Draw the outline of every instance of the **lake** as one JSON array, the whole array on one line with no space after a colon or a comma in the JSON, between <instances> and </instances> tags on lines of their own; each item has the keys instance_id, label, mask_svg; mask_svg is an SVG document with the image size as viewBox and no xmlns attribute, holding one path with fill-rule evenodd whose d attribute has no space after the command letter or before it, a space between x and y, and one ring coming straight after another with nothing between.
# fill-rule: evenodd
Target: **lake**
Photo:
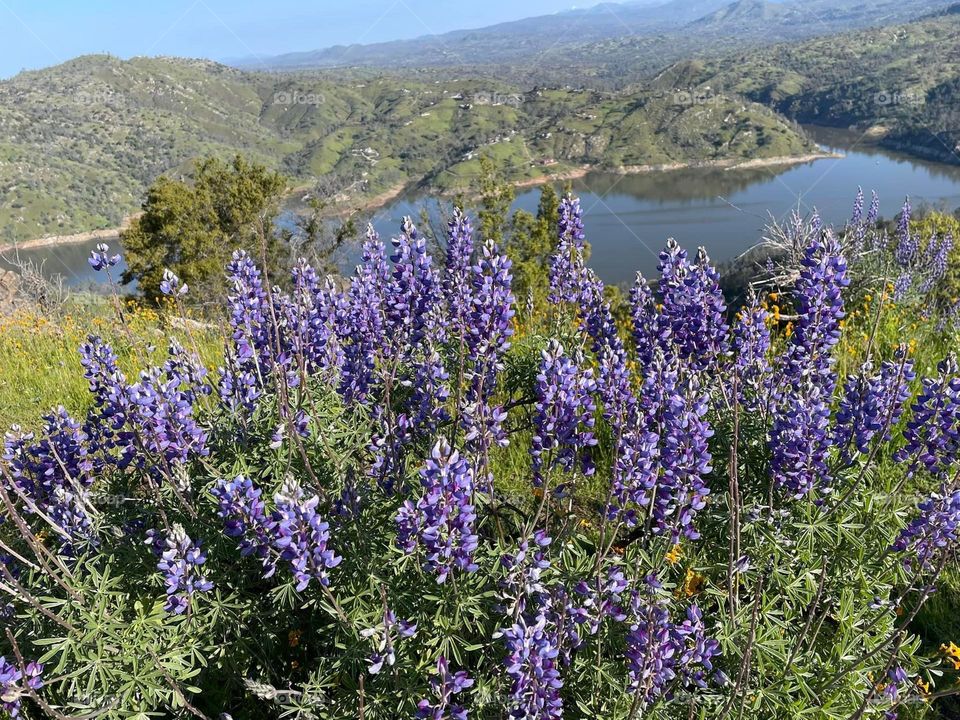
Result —
<instances>
[{"instance_id":1,"label":"lake","mask_svg":"<svg viewBox=\"0 0 960 720\"><path fill-rule=\"evenodd\" d=\"M572 183L584 209L586 236L592 247L590 264L604 281L611 284L632 283L637 270L649 276L656 274L656 255L670 236L691 250L703 245L716 263L733 258L758 243L771 219L782 220L795 210L806 216L817 210L827 223L842 224L850 215L858 185L879 195L881 215L892 218L908 193L915 208L924 204L951 211L960 206L960 167L928 162L859 142L859 135L847 131L810 127L805 128L823 148L844 155L795 165L731 170L707 168L629 175L594 173ZM100 280L85 262L96 242L23 251L23 255L45 263L45 271L62 273L70 285L77 286ZM437 202L416 191L397 199L374 214L373 223L385 240L395 233L404 215L418 217L423 207L436 219L441 215ZM519 191L515 206L535 213L540 191L535 188ZM356 262L356 251L346 252L337 260L347 270Z\"/></svg>"}]
</instances>

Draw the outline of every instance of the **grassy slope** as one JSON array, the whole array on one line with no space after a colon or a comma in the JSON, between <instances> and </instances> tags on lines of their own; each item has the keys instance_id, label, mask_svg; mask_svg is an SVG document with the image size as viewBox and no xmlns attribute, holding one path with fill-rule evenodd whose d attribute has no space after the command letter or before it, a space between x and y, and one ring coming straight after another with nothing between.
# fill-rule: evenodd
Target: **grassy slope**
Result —
<instances>
[{"instance_id":1,"label":"grassy slope","mask_svg":"<svg viewBox=\"0 0 960 720\"><path fill-rule=\"evenodd\" d=\"M678 103L675 94L657 87L624 94L552 90L522 95L509 86L483 79L427 80L352 74L335 79L323 74L268 75L243 72L205 61L147 58L124 61L105 56L87 56L47 70L24 73L0 84L0 242L111 226L138 207L145 187L160 173L187 171L190 159L204 155L229 156L238 151L285 172L299 184L330 175L336 191L348 190L351 198L376 195L401 183L426 181L444 189L462 188L477 171L477 154L493 154L514 181L542 174L541 160L555 159L557 171L586 163L611 167L704 159L759 157L803 153L808 142L781 118L759 106L731 98L707 107ZM498 95L499 103L483 102Z\"/></svg>"}]
</instances>

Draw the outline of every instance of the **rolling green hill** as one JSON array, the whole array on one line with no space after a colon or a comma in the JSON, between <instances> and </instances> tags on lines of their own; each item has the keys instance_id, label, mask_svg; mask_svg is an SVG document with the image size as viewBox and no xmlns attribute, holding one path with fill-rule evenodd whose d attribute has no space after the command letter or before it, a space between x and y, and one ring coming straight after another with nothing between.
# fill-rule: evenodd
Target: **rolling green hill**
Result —
<instances>
[{"instance_id":1,"label":"rolling green hill","mask_svg":"<svg viewBox=\"0 0 960 720\"><path fill-rule=\"evenodd\" d=\"M511 86L477 77L454 80L389 76L373 72L332 75L249 73L206 61L142 57L127 61L105 56L86 56L47 70L24 73L0 84L0 242L109 227L139 207L145 187L161 173L186 173L193 158L208 155L226 157L239 152L286 173L297 186L311 185L323 177L325 191L345 202L355 203L409 183L425 183L446 191L462 188L478 173L480 156L491 154L510 179L519 181L588 164L611 167L792 155L809 151L810 143L793 125L765 107L731 96L703 105L656 86L622 94L547 88L524 93Z\"/></svg>"},{"instance_id":2,"label":"rolling green hill","mask_svg":"<svg viewBox=\"0 0 960 720\"><path fill-rule=\"evenodd\" d=\"M771 47L694 63L682 62L663 72L658 80L663 86L688 88L693 93L725 92L738 94L765 104L801 122L857 128L882 145L940 161L960 163L957 149L960 139L960 4L911 23Z\"/></svg>"}]
</instances>

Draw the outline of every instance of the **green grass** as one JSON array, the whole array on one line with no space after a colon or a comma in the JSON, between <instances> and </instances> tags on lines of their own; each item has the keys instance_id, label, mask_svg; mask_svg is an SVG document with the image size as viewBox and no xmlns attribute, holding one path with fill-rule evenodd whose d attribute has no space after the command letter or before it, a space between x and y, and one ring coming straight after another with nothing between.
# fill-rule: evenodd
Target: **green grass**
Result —
<instances>
[{"instance_id":1,"label":"green grass","mask_svg":"<svg viewBox=\"0 0 960 720\"><path fill-rule=\"evenodd\" d=\"M124 307L124 324L119 323L113 304L100 297L77 295L56 318L27 311L0 320L0 425L4 430L15 424L28 429L38 427L43 414L62 405L75 417L81 417L90 408L91 398L80 361L79 348L89 335L99 335L109 342L118 356L120 368L132 379L143 368L164 363L170 339L175 338L185 347L199 352L208 371L214 373L222 358L223 339L218 329L191 328L189 332L171 327L164 313L130 304Z\"/></svg>"}]
</instances>

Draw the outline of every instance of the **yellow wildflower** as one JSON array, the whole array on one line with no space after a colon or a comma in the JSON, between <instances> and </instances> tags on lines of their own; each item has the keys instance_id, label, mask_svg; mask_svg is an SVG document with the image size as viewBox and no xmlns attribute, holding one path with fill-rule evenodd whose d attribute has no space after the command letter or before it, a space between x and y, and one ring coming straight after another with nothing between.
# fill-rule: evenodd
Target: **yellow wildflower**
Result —
<instances>
[{"instance_id":1,"label":"yellow wildflower","mask_svg":"<svg viewBox=\"0 0 960 720\"><path fill-rule=\"evenodd\" d=\"M665 555L665 559L669 564L674 565L679 561L682 556L681 548L679 544L673 546L671 550Z\"/></svg>"},{"instance_id":2,"label":"yellow wildflower","mask_svg":"<svg viewBox=\"0 0 960 720\"><path fill-rule=\"evenodd\" d=\"M698 573L691 568L688 567L682 587L682 594L686 597L692 597L700 593L706 585L706 577Z\"/></svg>"}]
</instances>

